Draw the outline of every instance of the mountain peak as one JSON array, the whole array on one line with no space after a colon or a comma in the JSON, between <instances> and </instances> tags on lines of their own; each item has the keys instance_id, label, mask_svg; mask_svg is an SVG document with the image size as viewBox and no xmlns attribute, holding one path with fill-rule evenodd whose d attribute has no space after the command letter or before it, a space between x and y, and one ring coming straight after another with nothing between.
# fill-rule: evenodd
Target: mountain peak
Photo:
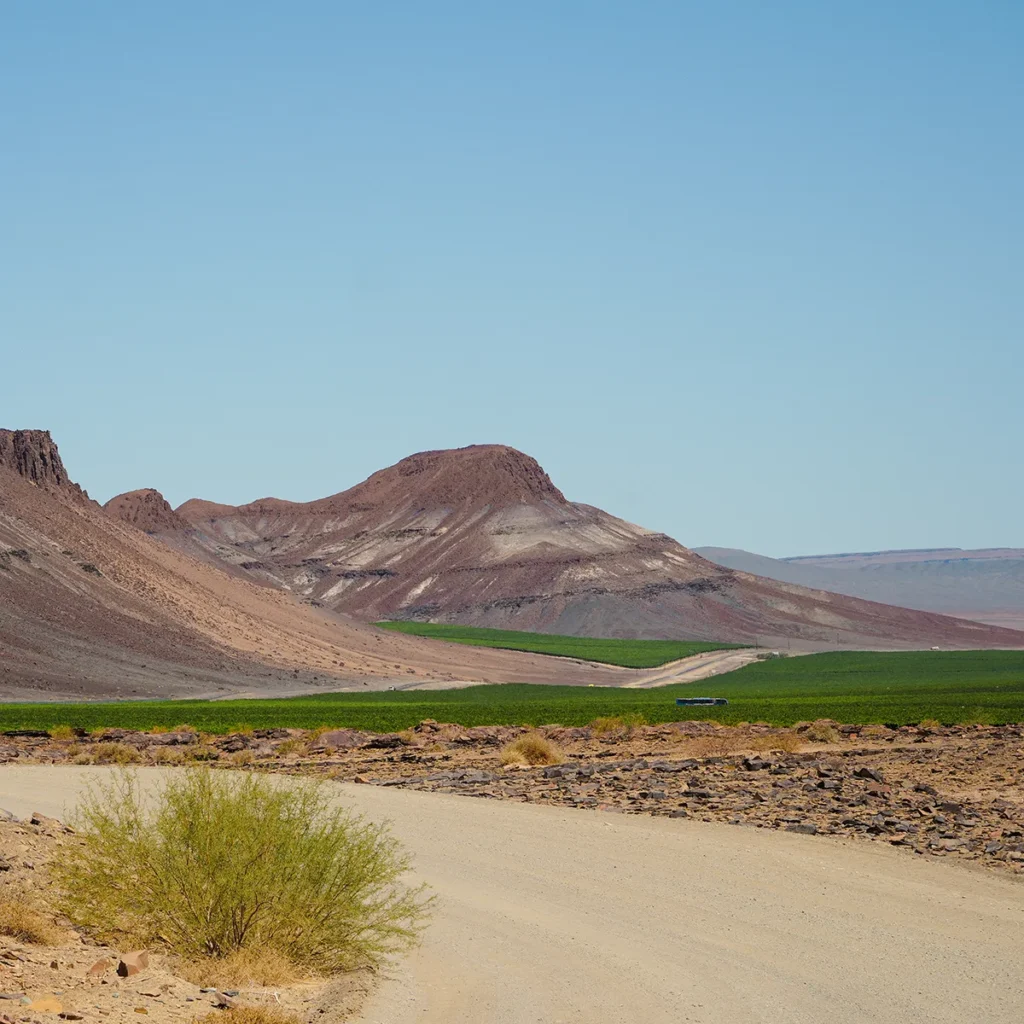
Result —
<instances>
[{"instance_id":1,"label":"mountain peak","mask_svg":"<svg viewBox=\"0 0 1024 1024\"><path fill-rule=\"evenodd\" d=\"M65 492L77 498L87 498L87 494L69 478L56 444L47 430L20 430L0 429L0 466L12 471L31 483L48 489Z\"/></svg>"},{"instance_id":2,"label":"mountain peak","mask_svg":"<svg viewBox=\"0 0 1024 1024\"><path fill-rule=\"evenodd\" d=\"M400 499L404 495L414 496L421 503L445 506L473 503L499 506L548 500L565 505L566 499L537 461L519 450L505 445L487 444L454 449L425 451L412 455L375 474L344 495L361 501L375 503Z\"/></svg>"},{"instance_id":3,"label":"mountain peak","mask_svg":"<svg viewBox=\"0 0 1024 1024\"><path fill-rule=\"evenodd\" d=\"M144 488L120 494L109 500L103 507L108 514L148 533L154 533L189 529L189 524L175 512L160 492L152 488Z\"/></svg>"}]
</instances>

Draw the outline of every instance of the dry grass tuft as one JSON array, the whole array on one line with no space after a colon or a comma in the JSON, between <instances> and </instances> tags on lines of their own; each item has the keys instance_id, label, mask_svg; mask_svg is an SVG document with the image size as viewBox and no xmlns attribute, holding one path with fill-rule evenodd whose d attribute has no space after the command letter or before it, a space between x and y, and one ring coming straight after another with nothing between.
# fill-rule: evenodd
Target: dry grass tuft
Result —
<instances>
[{"instance_id":1,"label":"dry grass tuft","mask_svg":"<svg viewBox=\"0 0 1024 1024\"><path fill-rule=\"evenodd\" d=\"M193 1024L301 1024L300 1018L295 1014L273 1006L242 1006L223 1011L214 1011L196 1019Z\"/></svg>"},{"instance_id":2,"label":"dry grass tuft","mask_svg":"<svg viewBox=\"0 0 1024 1024\"><path fill-rule=\"evenodd\" d=\"M305 753L307 750L307 744L304 740L297 738L288 738L276 746L276 753L283 756Z\"/></svg>"},{"instance_id":3,"label":"dry grass tuft","mask_svg":"<svg viewBox=\"0 0 1024 1024\"><path fill-rule=\"evenodd\" d=\"M76 734L70 726L66 725L59 725L48 731L51 739L57 742L72 742L76 740Z\"/></svg>"},{"instance_id":4,"label":"dry grass tuft","mask_svg":"<svg viewBox=\"0 0 1024 1024\"><path fill-rule=\"evenodd\" d=\"M256 987L289 985L301 980L301 975L286 957L272 949L244 948L221 958L206 957L183 961L176 966L176 974L200 987Z\"/></svg>"},{"instance_id":5,"label":"dry grass tuft","mask_svg":"<svg viewBox=\"0 0 1024 1024\"><path fill-rule=\"evenodd\" d=\"M921 721L918 726L919 729L926 732L933 732L938 730L941 728L941 724L937 719L930 718Z\"/></svg>"},{"instance_id":6,"label":"dry grass tuft","mask_svg":"<svg viewBox=\"0 0 1024 1024\"><path fill-rule=\"evenodd\" d=\"M51 946L60 944L63 938L63 933L52 921L26 901L20 897L0 898L0 934L24 942Z\"/></svg>"},{"instance_id":7,"label":"dry grass tuft","mask_svg":"<svg viewBox=\"0 0 1024 1024\"><path fill-rule=\"evenodd\" d=\"M244 749L231 754L231 761L238 766L247 766L252 764L256 760L255 755L251 749Z\"/></svg>"},{"instance_id":8,"label":"dry grass tuft","mask_svg":"<svg viewBox=\"0 0 1024 1024\"><path fill-rule=\"evenodd\" d=\"M806 741L827 744L832 744L840 742L841 738L840 734L833 726L823 723L813 723L804 731L803 736Z\"/></svg>"},{"instance_id":9,"label":"dry grass tuft","mask_svg":"<svg viewBox=\"0 0 1024 1024\"><path fill-rule=\"evenodd\" d=\"M565 759L558 747L538 732L530 732L519 737L508 744L501 750L501 763L537 766L559 764Z\"/></svg>"},{"instance_id":10,"label":"dry grass tuft","mask_svg":"<svg viewBox=\"0 0 1024 1024\"><path fill-rule=\"evenodd\" d=\"M83 753L87 754L92 764L107 764L124 765L137 763L143 760L141 753L136 748L120 742L102 742L84 748Z\"/></svg>"},{"instance_id":11,"label":"dry grass tuft","mask_svg":"<svg viewBox=\"0 0 1024 1024\"><path fill-rule=\"evenodd\" d=\"M170 747L160 747L150 751L150 757L155 763L169 765L181 765L187 762L187 756L183 751Z\"/></svg>"},{"instance_id":12,"label":"dry grass tuft","mask_svg":"<svg viewBox=\"0 0 1024 1024\"><path fill-rule=\"evenodd\" d=\"M628 737L638 728L648 724L647 719L642 714L631 713L619 716L598 717L589 723L589 727L596 736L615 736Z\"/></svg>"}]
</instances>

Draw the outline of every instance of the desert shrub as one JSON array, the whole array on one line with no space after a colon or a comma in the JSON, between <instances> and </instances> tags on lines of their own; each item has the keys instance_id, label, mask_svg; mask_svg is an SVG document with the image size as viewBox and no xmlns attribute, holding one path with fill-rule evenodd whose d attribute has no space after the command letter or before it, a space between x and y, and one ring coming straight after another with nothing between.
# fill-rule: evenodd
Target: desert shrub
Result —
<instances>
[{"instance_id":1,"label":"desert shrub","mask_svg":"<svg viewBox=\"0 0 1024 1024\"><path fill-rule=\"evenodd\" d=\"M76 738L76 734L70 726L66 725L59 725L49 729L49 735L52 740L59 742L73 742Z\"/></svg>"},{"instance_id":2,"label":"desert shrub","mask_svg":"<svg viewBox=\"0 0 1024 1024\"><path fill-rule=\"evenodd\" d=\"M517 738L505 746L501 752L501 764L549 765L558 764L564 759L558 747L538 732L529 732Z\"/></svg>"},{"instance_id":3,"label":"desert shrub","mask_svg":"<svg viewBox=\"0 0 1024 1024\"><path fill-rule=\"evenodd\" d=\"M231 754L231 759L234 764L241 767L251 765L255 760L255 756L252 750L248 749L244 749Z\"/></svg>"},{"instance_id":4,"label":"desert shrub","mask_svg":"<svg viewBox=\"0 0 1024 1024\"><path fill-rule=\"evenodd\" d=\"M124 765L136 763L142 761L142 756L136 748L120 742L102 742L94 745L90 748L86 748L93 763L100 764L115 764Z\"/></svg>"},{"instance_id":5,"label":"desert shrub","mask_svg":"<svg viewBox=\"0 0 1024 1024\"><path fill-rule=\"evenodd\" d=\"M306 751L307 745L304 740L297 738L289 738L279 743L275 749L277 754L285 756L295 753L302 753Z\"/></svg>"},{"instance_id":6,"label":"desert shrub","mask_svg":"<svg viewBox=\"0 0 1024 1024\"><path fill-rule=\"evenodd\" d=\"M830 744L839 742L841 738L840 734L833 726L823 723L811 723L803 733L804 739L811 742Z\"/></svg>"},{"instance_id":7,"label":"desert shrub","mask_svg":"<svg viewBox=\"0 0 1024 1024\"><path fill-rule=\"evenodd\" d=\"M927 732L933 732L941 728L941 723L937 720L933 718L929 718L921 721L918 726L920 730Z\"/></svg>"},{"instance_id":8,"label":"desert shrub","mask_svg":"<svg viewBox=\"0 0 1024 1024\"><path fill-rule=\"evenodd\" d=\"M0 935L11 937L19 941L44 945L58 945L62 938L62 933L51 920L21 897L14 896L0 899Z\"/></svg>"},{"instance_id":9,"label":"desert shrub","mask_svg":"<svg viewBox=\"0 0 1024 1024\"><path fill-rule=\"evenodd\" d=\"M311 781L284 784L255 774L236 775L193 767L168 779L152 798L143 802L134 773L123 771L114 781L91 788L73 820L78 841L54 869L66 916L99 938L124 944L162 945L186 959L224 958L243 950L277 954L300 970L326 973L377 964L387 955L414 942L430 902L423 890L402 884L408 861L384 826L371 824L330 806L329 790Z\"/></svg>"}]
</instances>

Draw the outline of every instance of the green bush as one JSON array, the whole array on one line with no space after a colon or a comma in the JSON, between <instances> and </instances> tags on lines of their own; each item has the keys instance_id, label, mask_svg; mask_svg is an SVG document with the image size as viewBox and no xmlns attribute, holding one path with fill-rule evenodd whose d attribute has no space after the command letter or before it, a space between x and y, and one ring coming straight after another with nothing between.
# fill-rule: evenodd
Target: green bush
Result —
<instances>
[{"instance_id":1,"label":"green bush","mask_svg":"<svg viewBox=\"0 0 1024 1024\"><path fill-rule=\"evenodd\" d=\"M275 951L303 971L329 973L379 964L383 957L413 944L423 924L430 900L422 888L411 888L401 882L408 862L384 826L372 824L331 806L329 793L321 782L281 782L248 773L241 776L195 767L169 778L152 798L143 799L136 776L126 769L112 782L91 789L74 818L77 839L55 870L66 916L98 938L122 944L161 945L187 959L226 957L246 949Z\"/></svg>"}]
</instances>

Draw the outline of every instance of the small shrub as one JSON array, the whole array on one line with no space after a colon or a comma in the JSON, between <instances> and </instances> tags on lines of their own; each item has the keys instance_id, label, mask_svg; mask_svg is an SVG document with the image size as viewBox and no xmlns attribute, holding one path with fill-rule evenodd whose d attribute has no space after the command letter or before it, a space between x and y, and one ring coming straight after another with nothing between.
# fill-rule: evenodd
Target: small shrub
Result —
<instances>
[{"instance_id":1,"label":"small shrub","mask_svg":"<svg viewBox=\"0 0 1024 1024\"><path fill-rule=\"evenodd\" d=\"M804 731L803 736L805 740L818 743L831 744L840 742L841 738L840 734L833 726L823 723L813 723Z\"/></svg>"},{"instance_id":2,"label":"small shrub","mask_svg":"<svg viewBox=\"0 0 1024 1024\"><path fill-rule=\"evenodd\" d=\"M304 740L297 738L289 738L277 745L276 751L279 755L286 756L295 753L302 753L306 751L307 746Z\"/></svg>"},{"instance_id":3,"label":"small shrub","mask_svg":"<svg viewBox=\"0 0 1024 1024\"><path fill-rule=\"evenodd\" d=\"M309 781L285 783L248 772L242 775L191 768L168 779L151 800L142 801L134 774L125 770L113 782L91 789L73 821L78 841L53 869L67 917L99 938L119 944L163 945L187 960L223 959L241 951L275 954L300 970L324 973L378 965L384 957L414 943L430 902L422 888L410 888L401 882L408 862L387 830L331 806L328 788Z\"/></svg>"},{"instance_id":4,"label":"small shrub","mask_svg":"<svg viewBox=\"0 0 1024 1024\"><path fill-rule=\"evenodd\" d=\"M102 576L102 573L98 567L91 563L82 563L80 567L87 573L98 576Z\"/></svg>"},{"instance_id":5,"label":"small shrub","mask_svg":"<svg viewBox=\"0 0 1024 1024\"><path fill-rule=\"evenodd\" d=\"M252 750L248 749L244 749L231 754L231 759L234 764L241 767L251 765L255 760L255 756Z\"/></svg>"},{"instance_id":6,"label":"small shrub","mask_svg":"<svg viewBox=\"0 0 1024 1024\"><path fill-rule=\"evenodd\" d=\"M93 764L111 764L126 765L140 762L142 758L141 754L136 748L120 742L102 742L94 745L90 748L86 748L90 755Z\"/></svg>"},{"instance_id":7,"label":"small shrub","mask_svg":"<svg viewBox=\"0 0 1024 1024\"><path fill-rule=\"evenodd\" d=\"M66 725L58 725L48 731L51 739L57 742L73 742L76 738L76 734L70 726Z\"/></svg>"},{"instance_id":8,"label":"small shrub","mask_svg":"<svg viewBox=\"0 0 1024 1024\"><path fill-rule=\"evenodd\" d=\"M63 937L61 932L50 920L22 898L18 897L0 899L0 935L11 937L19 941L44 945L58 945Z\"/></svg>"},{"instance_id":9,"label":"small shrub","mask_svg":"<svg viewBox=\"0 0 1024 1024\"><path fill-rule=\"evenodd\" d=\"M539 732L530 732L519 737L508 744L501 750L501 764L521 764L534 766L560 764L564 759L558 748Z\"/></svg>"},{"instance_id":10,"label":"small shrub","mask_svg":"<svg viewBox=\"0 0 1024 1024\"><path fill-rule=\"evenodd\" d=\"M919 724L919 729L925 732L933 732L938 730L941 728L941 724L937 719L932 718L922 720Z\"/></svg>"}]
</instances>

